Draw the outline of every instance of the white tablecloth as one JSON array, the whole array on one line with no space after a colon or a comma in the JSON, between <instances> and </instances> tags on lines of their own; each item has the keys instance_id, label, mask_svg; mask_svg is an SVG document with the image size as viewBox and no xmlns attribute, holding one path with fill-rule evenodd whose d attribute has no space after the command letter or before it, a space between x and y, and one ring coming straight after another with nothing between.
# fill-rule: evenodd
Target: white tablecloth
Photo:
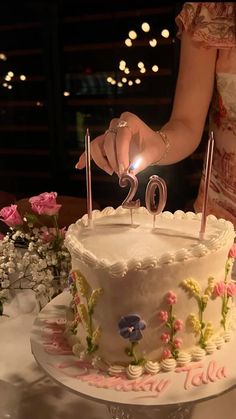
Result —
<instances>
[{"instance_id":1,"label":"white tablecloth","mask_svg":"<svg viewBox=\"0 0 236 419\"><path fill-rule=\"evenodd\" d=\"M31 353L29 337L33 321L37 313L35 307L33 294L30 292L22 291L14 299L11 304L6 306L6 313L9 313L9 318L0 318L0 418L25 419L108 419L109 417L106 407L101 404L89 401L67 391L52 381L37 365ZM211 418L218 419L231 419L236 418L236 389L226 394L215 399L199 403L195 407L190 419L207 419Z\"/></svg>"}]
</instances>

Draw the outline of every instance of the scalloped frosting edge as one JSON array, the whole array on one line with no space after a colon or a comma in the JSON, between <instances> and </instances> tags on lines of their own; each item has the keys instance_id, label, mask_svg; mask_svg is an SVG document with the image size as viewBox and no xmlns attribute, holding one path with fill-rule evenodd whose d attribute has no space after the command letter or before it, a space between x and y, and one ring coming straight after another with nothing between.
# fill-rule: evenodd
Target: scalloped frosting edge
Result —
<instances>
[{"instance_id":1,"label":"scalloped frosting edge","mask_svg":"<svg viewBox=\"0 0 236 419\"><path fill-rule=\"evenodd\" d=\"M76 259L95 269L106 269L112 277L124 277L129 271L140 270L147 270L160 267L165 264L182 262L185 260L202 257L220 248L225 245L231 240L233 241L235 236L234 227L232 223L223 219L218 219L213 215L208 215L207 221L219 228L220 232L218 237L213 237L208 240L201 241L190 249L183 248L173 252L165 252L160 258L152 257L146 257L142 259L131 259L127 261L121 261L113 263L105 259L99 259L82 245L76 237L78 227L87 227L88 217L86 213L82 218L70 226L66 234L65 243L66 246ZM185 212L180 210L173 212L165 211L157 216L157 219L196 220L201 220L202 213ZM93 220L108 216L127 214L130 211L119 206L116 210L112 207L107 207L101 211L95 209L92 213ZM144 206L134 210L134 213L149 214L148 210Z\"/></svg>"}]
</instances>

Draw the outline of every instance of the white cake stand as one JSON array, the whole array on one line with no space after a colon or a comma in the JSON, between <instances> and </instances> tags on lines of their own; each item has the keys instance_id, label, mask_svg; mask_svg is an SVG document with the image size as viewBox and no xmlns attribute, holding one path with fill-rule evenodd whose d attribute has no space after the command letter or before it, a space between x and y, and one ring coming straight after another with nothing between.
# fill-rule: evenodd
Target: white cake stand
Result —
<instances>
[{"instance_id":1,"label":"white cake stand","mask_svg":"<svg viewBox=\"0 0 236 419\"><path fill-rule=\"evenodd\" d=\"M176 372L158 374L159 379L168 379L169 383L168 390L160 394L150 391L119 391L108 388L98 388L82 381L78 378L79 370L78 366L69 367L69 371L58 367L61 363L70 365L78 359L72 355L51 355L45 351L43 336L43 330L46 326L45 322L61 319L65 319L66 313L71 297L68 292L64 292L49 303L40 313L36 319L31 334L31 344L32 352L37 362L47 374L59 384L69 390L81 396L107 405L109 411L112 419L189 419L191 416L191 412L196 402L216 397L233 388L236 384L236 361L235 352L236 338L229 343L225 344L223 349L205 358L201 365L195 372L198 376L202 375L206 379L206 372L209 367L209 363L213 362L217 365L216 370L222 371L223 366L225 374L220 374L220 379L216 378L216 374L210 374L210 378L206 384L199 381L197 375L192 383L192 376L187 376L187 372L176 373Z\"/></svg>"}]
</instances>

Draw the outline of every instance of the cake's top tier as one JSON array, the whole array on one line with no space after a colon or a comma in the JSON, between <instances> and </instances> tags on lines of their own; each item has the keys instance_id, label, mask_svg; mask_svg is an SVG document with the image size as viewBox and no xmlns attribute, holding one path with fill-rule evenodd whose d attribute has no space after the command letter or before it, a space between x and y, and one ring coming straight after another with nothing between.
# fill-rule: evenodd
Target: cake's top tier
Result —
<instances>
[{"instance_id":1,"label":"cake's top tier","mask_svg":"<svg viewBox=\"0 0 236 419\"><path fill-rule=\"evenodd\" d=\"M213 215L208 216L204 240L200 241L199 236L201 220L201 215L190 212L177 211L173 214L169 212L164 212L156 217L155 228L153 228L153 217L144 207L133 210L133 225L131 225L130 211L121 207L115 209L108 207L101 211L93 210L93 225L90 229L87 225L88 219L86 215L69 227L66 237L66 245L73 255L90 266L108 268L113 275L123 275L130 269L148 269L168 263L179 262L191 258L201 257L222 247L232 245L234 238L234 228L231 222L221 219L217 219Z\"/></svg>"}]
</instances>

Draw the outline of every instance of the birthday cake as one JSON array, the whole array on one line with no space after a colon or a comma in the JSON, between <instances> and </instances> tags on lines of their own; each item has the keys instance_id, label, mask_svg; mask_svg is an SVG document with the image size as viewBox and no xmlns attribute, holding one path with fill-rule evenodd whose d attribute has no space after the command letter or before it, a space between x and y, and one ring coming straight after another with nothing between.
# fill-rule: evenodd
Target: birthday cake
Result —
<instances>
[{"instance_id":1,"label":"birthday cake","mask_svg":"<svg viewBox=\"0 0 236 419\"><path fill-rule=\"evenodd\" d=\"M86 215L68 228L65 243L72 256L72 270L70 276L70 286L72 300L67 317L66 334L74 354L110 376L132 379L169 372L206 358L225 347L232 337L235 321L234 297L236 293L236 285L231 279L231 270L235 254L233 245L235 233L233 225L229 222L211 215L207 217L206 230L203 240L199 239L201 215L190 212L177 211L173 214L166 211L157 216L153 227L153 216L144 208L133 209L133 224L131 224L130 211L121 207L114 209L109 207L101 211L93 211L93 224L88 228L88 219Z\"/></svg>"}]
</instances>

